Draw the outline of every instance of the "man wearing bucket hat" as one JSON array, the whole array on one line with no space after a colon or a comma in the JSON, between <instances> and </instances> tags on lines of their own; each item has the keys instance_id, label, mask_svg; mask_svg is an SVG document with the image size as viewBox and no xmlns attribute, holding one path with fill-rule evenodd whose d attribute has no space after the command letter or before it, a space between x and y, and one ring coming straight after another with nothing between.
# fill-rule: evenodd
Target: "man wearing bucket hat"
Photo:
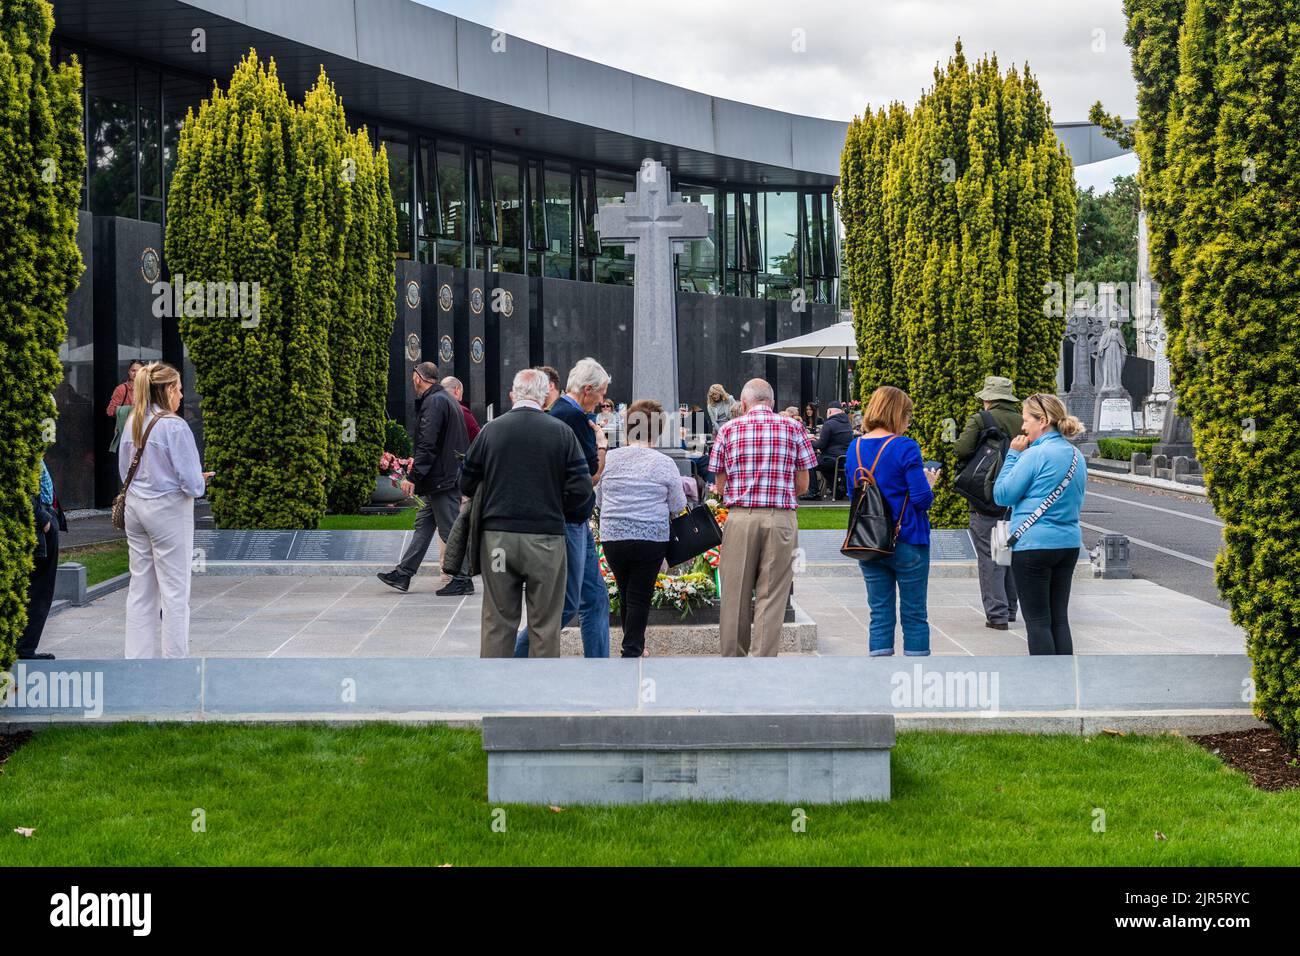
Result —
<instances>
[{"instance_id":1,"label":"man wearing bucket hat","mask_svg":"<svg viewBox=\"0 0 1300 956\"><path fill-rule=\"evenodd\" d=\"M1016 620L1017 594L1011 567L997 565L990 554L990 533L1001 516L978 510L972 505L970 512L970 531L976 548L980 588L987 627L996 630L1008 630L1008 624ZM1020 434L1023 423L1020 402L1014 394L1012 381L1007 377L989 376L984 379L984 388L974 396L983 401L983 408L1009 440ZM986 420L982 412L975 412L967 420L954 448L959 469L974 456L979 446L981 434L986 430Z\"/></svg>"}]
</instances>

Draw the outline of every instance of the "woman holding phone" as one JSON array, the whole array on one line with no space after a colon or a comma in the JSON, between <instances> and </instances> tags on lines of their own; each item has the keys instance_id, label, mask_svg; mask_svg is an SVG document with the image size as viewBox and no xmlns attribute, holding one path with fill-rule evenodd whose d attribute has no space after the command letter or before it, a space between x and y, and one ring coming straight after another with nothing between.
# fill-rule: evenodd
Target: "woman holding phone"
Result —
<instances>
[{"instance_id":1,"label":"woman holding phone","mask_svg":"<svg viewBox=\"0 0 1300 956\"><path fill-rule=\"evenodd\" d=\"M939 471L925 467L918 443L904 435L910 424L913 404L906 392L890 386L881 386L873 393L863 414L865 435L852 441L847 454L846 468L851 494L857 484L859 468L870 470L899 528L893 553L859 563L866 587L870 613L869 648L870 656L893 656L896 619L901 618L905 656L929 656L930 648L927 610L930 530L927 512L933 501L932 487Z\"/></svg>"}]
</instances>

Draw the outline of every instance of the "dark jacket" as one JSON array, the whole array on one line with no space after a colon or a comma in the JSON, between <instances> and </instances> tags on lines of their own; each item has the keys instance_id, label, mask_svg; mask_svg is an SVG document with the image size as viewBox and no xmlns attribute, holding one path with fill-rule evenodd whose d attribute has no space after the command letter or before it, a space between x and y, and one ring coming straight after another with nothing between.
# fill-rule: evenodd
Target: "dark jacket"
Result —
<instances>
[{"instance_id":1,"label":"dark jacket","mask_svg":"<svg viewBox=\"0 0 1300 956\"><path fill-rule=\"evenodd\" d=\"M820 455L836 458L845 454L854 436L851 422L846 414L840 413L828 417L822 426L817 438L813 443L813 448Z\"/></svg>"},{"instance_id":2,"label":"dark jacket","mask_svg":"<svg viewBox=\"0 0 1300 956\"><path fill-rule=\"evenodd\" d=\"M452 489L457 485L459 459L457 453L463 454L469 446L467 431L459 403L439 384L433 384L417 401L417 420L411 478L417 494L430 494Z\"/></svg>"},{"instance_id":3,"label":"dark jacket","mask_svg":"<svg viewBox=\"0 0 1300 956\"><path fill-rule=\"evenodd\" d=\"M459 484L464 495L482 498L481 529L537 534L564 534L566 517L593 497L593 488L587 461L572 430L557 418L531 407L516 408L486 424L465 456Z\"/></svg>"},{"instance_id":4,"label":"dark jacket","mask_svg":"<svg viewBox=\"0 0 1300 956\"><path fill-rule=\"evenodd\" d=\"M1019 435L1024 427L1020 403L1007 400L998 400L989 411L995 422L1007 435L1009 439ZM974 455L983 423L980 413L976 411L969 416L954 446L954 455L960 467Z\"/></svg>"},{"instance_id":5,"label":"dark jacket","mask_svg":"<svg viewBox=\"0 0 1300 956\"><path fill-rule=\"evenodd\" d=\"M482 495L476 495L464 502L448 536L443 552L442 569L446 574L456 576L460 574L462 563L467 559L469 576L475 576L481 574L480 553L481 537Z\"/></svg>"},{"instance_id":6,"label":"dark jacket","mask_svg":"<svg viewBox=\"0 0 1300 956\"><path fill-rule=\"evenodd\" d=\"M34 517L34 525L36 536L36 546L34 552L34 558L45 559L47 555L47 537L45 529L47 525L54 527L58 522L58 518L51 507L42 502L39 493L32 498Z\"/></svg>"},{"instance_id":7,"label":"dark jacket","mask_svg":"<svg viewBox=\"0 0 1300 956\"><path fill-rule=\"evenodd\" d=\"M550 409L550 415L560 420L570 427L586 459L590 475L594 476L599 469L599 459L596 436L589 423L595 418L583 411L566 396L562 395ZM575 508L566 508L565 521L572 524L584 523L590 518L595 506L594 491L592 496Z\"/></svg>"}]
</instances>

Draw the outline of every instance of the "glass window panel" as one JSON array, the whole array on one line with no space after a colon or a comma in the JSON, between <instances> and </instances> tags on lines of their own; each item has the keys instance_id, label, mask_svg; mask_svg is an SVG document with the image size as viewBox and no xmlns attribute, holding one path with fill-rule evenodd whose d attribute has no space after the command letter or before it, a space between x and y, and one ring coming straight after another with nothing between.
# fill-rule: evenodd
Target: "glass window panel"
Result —
<instances>
[{"instance_id":1,"label":"glass window panel","mask_svg":"<svg viewBox=\"0 0 1300 956\"><path fill-rule=\"evenodd\" d=\"M440 205L437 194L436 148L432 140L420 138L416 154L416 203L415 207L416 221L416 235L421 241L422 261L431 261L422 257L428 244L422 240L439 235L440 229L439 225Z\"/></svg>"},{"instance_id":2,"label":"glass window panel","mask_svg":"<svg viewBox=\"0 0 1300 956\"><path fill-rule=\"evenodd\" d=\"M466 176L464 166L464 147L458 144L439 141L437 149L437 172L439 201L441 205L441 237L462 244L465 237L466 199Z\"/></svg>"},{"instance_id":3,"label":"glass window panel","mask_svg":"<svg viewBox=\"0 0 1300 956\"><path fill-rule=\"evenodd\" d=\"M176 163L179 137L188 110L192 109L196 114L208 91L202 83L165 74L163 81L163 129L162 138L165 185L169 187Z\"/></svg>"},{"instance_id":4,"label":"glass window panel","mask_svg":"<svg viewBox=\"0 0 1300 956\"><path fill-rule=\"evenodd\" d=\"M395 203L397 218L397 258L412 258L413 176L411 151L409 134L403 131L381 128L379 132L380 140L387 153L389 167L390 187Z\"/></svg>"},{"instance_id":5,"label":"glass window panel","mask_svg":"<svg viewBox=\"0 0 1300 956\"><path fill-rule=\"evenodd\" d=\"M737 200L736 193L726 193L725 240L726 260L725 264L727 269L738 269L738 223ZM727 294L735 294L730 290Z\"/></svg>"},{"instance_id":6,"label":"glass window panel","mask_svg":"<svg viewBox=\"0 0 1300 956\"><path fill-rule=\"evenodd\" d=\"M705 205L712 217L712 232L708 238L686 243L684 252L677 254L678 288L684 291L718 293L716 240L718 227L716 211L717 193L711 188L680 183L677 190L684 202L693 202Z\"/></svg>"},{"instance_id":7,"label":"glass window panel","mask_svg":"<svg viewBox=\"0 0 1300 956\"><path fill-rule=\"evenodd\" d=\"M765 271L772 275L796 279L798 275L798 215L797 192L788 191L784 192L766 192L762 194L764 217L764 243L767 253Z\"/></svg>"},{"instance_id":8,"label":"glass window panel","mask_svg":"<svg viewBox=\"0 0 1300 956\"><path fill-rule=\"evenodd\" d=\"M159 74L150 70L140 68L137 72L139 138L140 192L142 197L162 197L161 128L161 88Z\"/></svg>"},{"instance_id":9,"label":"glass window panel","mask_svg":"<svg viewBox=\"0 0 1300 956\"><path fill-rule=\"evenodd\" d=\"M531 250L546 250L548 246L548 224L545 212L545 186L542 161L538 159L530 159L527 163L528 172L527 187L529 246Z\"/></svg>"},{"instance_id":10,"label":"glass window panel","mask_svg":"<svg viewBox=\"0 0 1300 956\"><path fill-rule=\"evenodd\" d=\"M140 202L140 219L151 222L162 224L163 218L163 212L162 201L159 199L142 198Z\"/></svg>"},{"instance_id":11,"label":"glass window panel","mask_svg":"<svg viewBox=\"0 0 1300 956\"><path fill-rule=\"evenodd\" d=\"M578 220L580 224L578 238L580 251L584 256L593 257L599 254L599 242L595 227L595 220L597 203L595 173L593 169L580 169L578 181Z\"/></svg>"},{"instance_id":12,"label":"glass window panel","mask_svg":"<svg viewBox=\"0 0 1300 956\"><path fill-rule=\"evenodd\" d=\"M633 264L623 245L610 245L602 248L595 265L595 281L629 285L633 280ZM623 202L627 193L635 191L635 175L598 170L595 181L596 193L595 209L587 211L594 227L594 218L600 207L607 204Z\"/></svg>"},{"instance_id":13,"label":"glass window panel","mask_svg":"<svg viewBox=\"0 0 1300 956\"><path fill-rule=\"evenodd\" d=\"M834 198L831 192L823 193L823 252L825 271L826 276L838 277L840 275L838 257L838 245L836 241L837 231L837 222Z\"/></svg>"},{"instance_id":14,"label":"glass window panel","mask_svg":"<svg viewBox=\"0 0 1300 956\"><path fill-rule=\"evenodd\" d=\"M476 244L495 244L498 240L498 226L493 195L493 179L490 166L490 153L486 150L475 150L474 159L474 185L476 205L476 216L475 239Z\"/></svg>"},{"instance_id":15,"label":"glass window panel","mask_svg":"<svg viewBox=\"0 0 1300 956\"><path fill-rule=\"evenodd\" d=\"M544 259L543 275L556 278L573 278L573 226L574 220L572 172L569 164L555 163L548 161L545 165L545 195L544 210L547 226L548 247Z\"/></svg>"},{"instance_id":16,"label":"glass window panel","mask_svg":"<svg viewBox=\"0 0 1300 956\"><path fill-rule=\"evenodd\" d=\"M520 162L518 157L507 154L492 152L492 163L495 205L498 222L499 248L494 251L493 259L494 271L522 272L523 212L523 183L520 172Z\"/></svg>"},{"instance_id":17,"label":"glass window panel","mask_svg":"<svg viewBox=\"0 0 1300 956\"><path fill-rule=\"evenodd\" d=\"M89 198L91 211L96 214L136 218L138 214L136 195L135 84L133 67L97 54L88 58L85 72L88 94L90 140L89 147Z\"/></svg>"}]
</instances>

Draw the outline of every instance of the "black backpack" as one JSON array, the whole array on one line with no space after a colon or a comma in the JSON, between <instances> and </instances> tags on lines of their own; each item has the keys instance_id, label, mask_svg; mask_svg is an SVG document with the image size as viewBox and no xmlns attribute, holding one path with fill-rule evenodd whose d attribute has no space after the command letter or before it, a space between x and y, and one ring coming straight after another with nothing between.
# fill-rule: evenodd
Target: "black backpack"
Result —
<instances>
[{"instance_id":1,"label":"black backpack","mask_svg":"<svg viewBox=\"0 0 1300 956\"><path fill-rule=\"evenodd\" d=\"M902 511L896 520L889 505L875 479L874 471L886 446L898 436L892 435L883 442L870 469L862 467L860 438L855 440L848 451L855 454L856 462L853 498L850 511L850 520L841 549L842 555L861 561L870 561L893 553L902 518ZM909 498L905 497L903 507L904 511Z\"/></svg>"},{"instance_id":2,"label":"black backpack","mask_svg":"<svg viewBox=\"0 0 1300 956\"><path fill-rule=\"evenodd\" d=\"M973 509L988 516L1001 517L1007 510L995 503L993 492L995 483L1009 448L1010 439L987 410L981 410L980 414L983 424L977 443L975 452L962 468L953 485L954 489L968 500Z\"/></svg>"}]
</instances>

